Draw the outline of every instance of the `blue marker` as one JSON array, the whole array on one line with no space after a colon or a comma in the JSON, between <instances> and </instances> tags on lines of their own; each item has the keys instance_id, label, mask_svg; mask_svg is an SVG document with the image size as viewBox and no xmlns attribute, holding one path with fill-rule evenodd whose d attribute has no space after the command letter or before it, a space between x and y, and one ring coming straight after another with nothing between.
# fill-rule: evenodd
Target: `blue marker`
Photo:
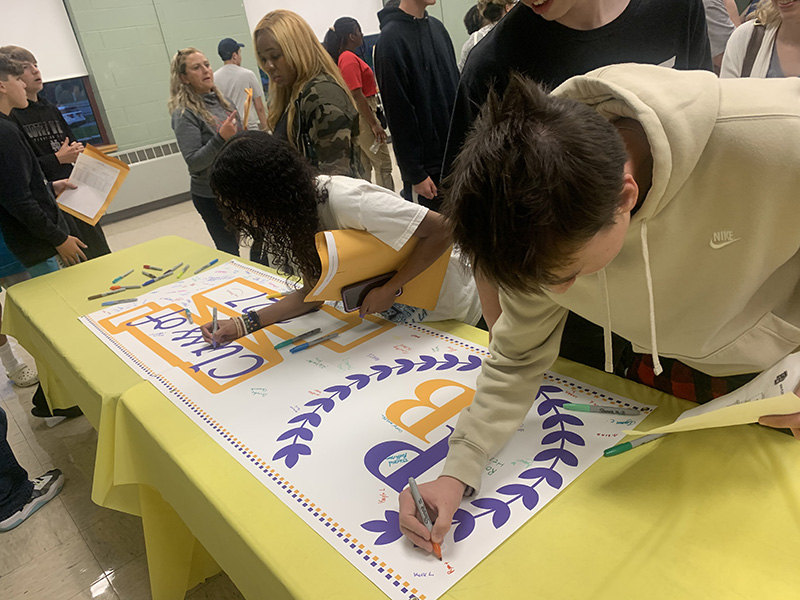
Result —
<instances>
[{"instance_id":1,"label":"blue marker","mask_svg":"<svg viewBox=\"0 0 800 600\"><path fill-rule=\"evenodd\" d=\"M220 259L216 258L211 261L205 265L194 271L194 274L197 274L206 269L212 266L218 262L219 260Z\"/></svg>"},{"instance_id":2,"label":"blue marker","mask_svg":"<svg viewBox=\"0 0 800 600\"><path fill-rule=\"evenodd\" d=\"M117 277L112 280L112 284L116 284L124 278L133 273L134 269L130 269L129 271Z\"/></svg>"},{"instance_id":3,"label":"blue marker","mask_svg":"<svg viewBox=\"0 0 800 600\"><path fill-rule=\"evenodd\" d=\"M296 353L306 349L310 347L332 339L337 337L340 333L334 333L318 338L311 340L300 345L290 349L290 353Z\"/></svg>"}]
</instances>

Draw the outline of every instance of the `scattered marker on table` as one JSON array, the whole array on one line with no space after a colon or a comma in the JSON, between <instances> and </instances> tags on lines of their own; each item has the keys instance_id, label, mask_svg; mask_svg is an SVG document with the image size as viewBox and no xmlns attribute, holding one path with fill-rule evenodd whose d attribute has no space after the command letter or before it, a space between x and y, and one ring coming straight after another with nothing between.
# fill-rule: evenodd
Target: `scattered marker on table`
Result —
<instances>
[{"instance_id":1,"label":"scattered marker on table","mask_svg":"<svg viewBox=\"0 0 800 600\"><path fill-rule=\"evenodd\" d=\"M171 274L173 273L179 268L183 265L183 262L179 262L178 264L171 268L166 271L164 275Z\"/></svg>"},{"instance_id":2,"label":"scattered marker on table","mask_svg":"<svg viewBox=\"0 0 800 600\"><path fill-rule=\"evenodd\" d=\"M656 434L641 436L629 442L621 443L604 450L604 456L609 457L618 455L639 446L655 440L667 434L665 432L660 434Z\"/></svg>"},{"instance_id":3,"label":"scattered marker on table","mask_svg":"<svg viewBox=\"0 0 800 600\"><path fill-rule=\"evenodd\" d=\"M218 319L217 307L213 307L212 312L212 346L215 350L217 346L216 338L215 340L218 326L218 322L217 317Z\"/></svg>"},{"instance_id":4,"label":"scattered marker on table","mask_svg":"<svg viewBox=\"0 0 800 600\"><path fill-rule=\"evenodd\" d=\"M112 284L116 284L124 278L133 273L135 269L131 269L125 273L124 274L117 277L112 280Z\"/></svg>"},{"instance_id":5,"label":"scattered marker on table","mask_svg":"<svg viewBox=\"0 0 800 600\"><path fill-rule=\"evenodd\" d=\"M219 259L217 258L216 258L211 261L205 265L194 271L195 275L200 273L202 271L212 266L217 263Z\"/></svg>"},{"instance_id":6,"label":"scattered marker on table","mask_svg":"<svg viewBox=\"0 0 800 600\"><path fill-rule=\"evenodd\" d=\"M159 267L145 264L143 267L144 269L148 269L158 271L163 271L163 269Z\"/></svg>"},{"instance_id":7,"label":"scattered marker on table","mask_svg":"<svg viewBox=\"0 0 800 600\"><path fill-rule=\"evenodd\" d=\"M178 275L176 279L180 279L186 272L189 268L190 264L186 264Z\"/></svg>"},{"instance_id":8,"label":"scattered marker on table","mask_svg":"<svg viewBox=\"0 0 800 600\"><path fill-rule=\"evenodd\" d=\"M338 337L339 333L334 333L318 338L311 340L300 345L290 349L290 353L296 353L321 343Z\"/></svg>"},{"instance_id":9,"label":"scattered marker on table","mask_svg":"<svg viewBox=\"0 0 800 600\"><path fill-rule=\"evenodd\" d=\"M155 274L147 272L148 271L142 271L142 274L149 278L154 279L157 277Z\"/></svg>"},{"instance_id":10,"label":"scattered marker on table","mask_svg":"<svg viewBox=\"0 0 800 600\"><path fill-rule=\"evenodd\" d=\"M317 334L321 332L321 328L316 328L299 335L279 343L273 347L277 350L283 348L297 341L300 341Z\"/></svg>"},{"instance_id":11,"label":"scattered marker on table","mask_svg":"<svg viewBox=\"0 0 800 600\"><path fill-rule=\"evenodd\" d=\"M421 520L430 533L432 529L433 525L430 519L427 509L419 491L415 479L410 476L408 481L411 494L421 518ZM440 545L431 540L434 555L441 561L442 559L441 549Z\"/></svg>"},{"instance_id":12,"label":"scattered marker on table","mask_svg":"<svg viewBox=\"0 0 800 600\"><path fill-rule=\"evenodd\" d=\"M134 302L138 301L135 297L131 299L123 299L107 301L101 303L102 306L110 306L118 304Z\"/></svg>"},{"instance_id":13,"label":"scattered marker on table","mask_svg":"<svg viewBox=\"0 0 800 600\"><path fill-rule=\"evenodd\" d=\"M191 312L189 308L185 308L185 314L187 319L190 324L194 324L193 319Z\"/></svg>"},{"instance_id":14,"label":"scattered marker on table","mask_svg":"<svg viewBox=\"0 0 800 600\"><path fill-rule=\"evenodd\" d=\"M93 295L88 297L87 300L92 300L96 299L115 294L126 290L122 289L116 289L118 290L113 290Z\"/></svg>"},{"instance_id":15,"label":"scattered marker on table","mask_svg":"<svg viewBox=\"0 0 800 600\"><path fill-rule=\"evenodd\" d=\"M591 404L565 403L562 407L567 410L581 412L585 412L620 415L642 415L641 411L634 409L629 409L618 407L593 405Z\"/></svg>"}]
</instances>

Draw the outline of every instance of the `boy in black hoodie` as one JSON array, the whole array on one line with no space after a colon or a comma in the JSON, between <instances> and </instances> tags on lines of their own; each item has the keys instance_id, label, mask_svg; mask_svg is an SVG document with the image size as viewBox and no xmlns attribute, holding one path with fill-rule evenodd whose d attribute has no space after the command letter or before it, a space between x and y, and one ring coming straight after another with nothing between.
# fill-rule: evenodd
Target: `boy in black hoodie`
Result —
<instances>
[{"instance_id":1,"label":"boy in black hoodie","mask_svg":"<svg viewBox=\"0 0 800 600\"><path fill-rule=\"evenodd\" d=\"M25 266L33 277L58 269L57 256L68 266L86 260L81 240L70 234L62 213L58 208L53 194L75 186L66 180L53 181L50 185L46 182L36 157L22 132L9 116L12 109L27 107L26 86L21 77L25 66L0 52L0 229L9 249ZM51 414L40 386L33 396L34 408L31 412L36 416L76 416L81 414L80 408L58 409Z\"/></svg>"},{"instance_id":2,"label":"boy in black hoodie","mask_svg":"<svg viewBox=\"0 0 800 600\"><path fill-rule=\"evenodd\" d=\"M401 0L399 7L385 8L378 13L381 32L375 51L375 71L392 137L392 142L404 185L403 196L412 200L412 191L419 195L420 203L434 210L439 210L438 188L450 116L453 106L459 76L452 42L442 23L427 14L424 7L434 5L437 0Z\"/></svg>"},{"instance_id":3,"label":"boy in black hoodie","mask_svg":"<svg viewBox=\"0 0 800 600\"><path fill-rule=\"evenodd\" d=\"M43 83L36 59L30 51L17 46L0 47L0 52L21 63L25 68L22 78L26 84L27 108L14 108L10 116L20 127L25 134L37 158L45 177L49 182L69 178L73 168L73 164L84 147L77 139L58 108L38 93L43 89ZM108 254L110 250L100 225L93 226L64 212L64 218L71 234L79 238L87 244L85 255L89 259Z\"/></svg>"}]
</instances>

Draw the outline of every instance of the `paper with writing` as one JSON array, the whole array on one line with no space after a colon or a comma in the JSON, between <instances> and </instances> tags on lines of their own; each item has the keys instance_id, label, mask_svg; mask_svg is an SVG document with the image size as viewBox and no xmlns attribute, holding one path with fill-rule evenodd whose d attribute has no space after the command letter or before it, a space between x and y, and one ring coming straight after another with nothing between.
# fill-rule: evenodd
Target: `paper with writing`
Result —
<instances>
[{"instance_id":1,"label":"paper with writing","mask_svg":"<svg viewBox=\"0 0 800 600\"><path fill-rule=\"evenodd\" d=\"M762 416L792 414L800 411L800 398L793 393L800 382L800 352L787 356L741 388L681 414L674 423L647 431L626 431L631 435L645 435L661 433L670 433L754 423Z\"/></svg>"}]
</instances>

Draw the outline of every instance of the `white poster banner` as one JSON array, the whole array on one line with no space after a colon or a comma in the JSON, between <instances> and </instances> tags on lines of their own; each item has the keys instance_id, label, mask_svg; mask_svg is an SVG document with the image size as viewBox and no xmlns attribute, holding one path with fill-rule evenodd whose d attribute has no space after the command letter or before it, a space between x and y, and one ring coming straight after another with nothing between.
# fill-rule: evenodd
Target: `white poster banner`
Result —
<instances>
[{"instance_id":1,"label":"white poster banner","mask_svg":"<svg viewBox=\"0 0 800 600\"><path fill-rule=\"evenodd\" d=\"M317 312L263 329L240 340L214 349L203 342L198 325L210 321L212 308L228 317L278 300L265 297L288 288L282 279L235 261L141 296L135 305L119 305L82 317L82 321L128 364L152 381L163 393L387 595L397 600L432 600L439 597L594 462L629 429L640 423L653 408L549 372L530 412L510 442L487 464L479 496L464 500L442 547L443 562L416 549L402 536L398 525L397 496L412 476L420 483L435 479L441 471L458 413L470 404L486 348L424 326L394 324L372 315L363 320L327 305ZM318 326L324 334L339 332L339 337L295 353L273 346ZM567 402L641 410L634 416L568 411L562 407ZM184 309L192 312L192 325Z\"/></svg>"}]
</instances>

